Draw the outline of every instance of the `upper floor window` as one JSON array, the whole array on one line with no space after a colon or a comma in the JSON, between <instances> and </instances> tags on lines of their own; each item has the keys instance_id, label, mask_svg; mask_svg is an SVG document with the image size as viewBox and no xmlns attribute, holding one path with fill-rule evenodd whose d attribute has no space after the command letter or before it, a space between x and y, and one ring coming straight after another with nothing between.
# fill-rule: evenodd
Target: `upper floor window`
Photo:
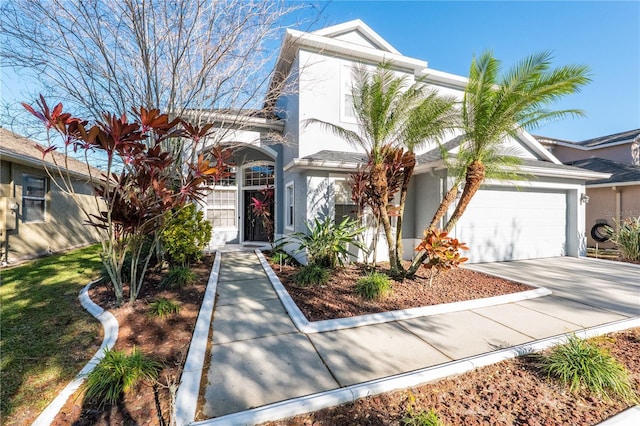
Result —
<instances>
[{"instance_id":1,"label":"upper floor window","mask_svg":"<svg viewBox=\"0 0 640 426\"><path fill-rule=\"evenodd\" d=\"M45 221L46 213L46 196L48 183L46 177L30 175L25 174L23 177L22 210L23 222L41 222Z\"/></svg>"},{"instance_id":2,"label":"upper floor window","mask_svg":"<svg viewBox=\"0 0 640 426\"><path fill-rule=\"evenodd\" d=\"M244 186L265 186L270 185L271 187L274 183L274 176L275 174L274 165L257 165L246 167L244 171Z\"/></svg>"},{"instance_id":3,"label":"upper floor window","mask_svg":"<svg viewBox=\"0 0 640 426\"><path fill-rule=\"evenodd\" d=\"M356 123L356 114L354 106L353 87L353 69L349 66L346 65L342 67L341 78L341 106L340 104L341 121Z\"/></svg>"}]
</instances>

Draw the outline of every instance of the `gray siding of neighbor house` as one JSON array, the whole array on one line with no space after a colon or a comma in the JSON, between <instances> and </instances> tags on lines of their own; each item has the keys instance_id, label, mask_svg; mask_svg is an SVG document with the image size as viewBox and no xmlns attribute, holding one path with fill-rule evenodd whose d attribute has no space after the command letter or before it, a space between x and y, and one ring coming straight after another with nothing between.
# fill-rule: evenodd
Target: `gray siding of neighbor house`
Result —
<instances>
[{"instance_id":1,"label":"gray siding of neighbor house","mask_svg":"<svg viewBox=\"0 0 640 426\"><path fill-rule=\"evenodd\" d=\"M0 194L5 202L5 197L11 197L20 206L17 221L13 230L8 230L0 238L3 247L2 260L4 260L4 249L7 235L9 244L8 257L9 263L38 256L49 253L61 251L93 243L99 241L99 234L96 229L85 224L86 217L79 205L89 212L96 214L97 210L92 190L87 183L79 180L74 181L75 195L70 195L63 192L48 178L44 170L2 160L0 168ZM25 174L40 177L46 177L47 187L45 198L45 214L44 221L25 222L23 200L23 182Z\"/></svg>"}]
</instances>

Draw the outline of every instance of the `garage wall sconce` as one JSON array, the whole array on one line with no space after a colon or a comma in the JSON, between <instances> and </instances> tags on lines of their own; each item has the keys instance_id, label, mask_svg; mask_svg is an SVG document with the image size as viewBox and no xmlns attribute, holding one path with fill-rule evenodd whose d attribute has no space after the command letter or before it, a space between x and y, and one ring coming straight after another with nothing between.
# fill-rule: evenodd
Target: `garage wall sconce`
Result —
<instances>
[{"instance_id":1,"label":"garage wall sconce","mask_svg":"<svg viewBox=\"0 0 640 426\"><path fill-rule=\"evenodd\" d=\"M580 203L582 204L586 204L588 203L590 198L586 193L582 193L580 197Z\"/></svg>"}]
</instances>

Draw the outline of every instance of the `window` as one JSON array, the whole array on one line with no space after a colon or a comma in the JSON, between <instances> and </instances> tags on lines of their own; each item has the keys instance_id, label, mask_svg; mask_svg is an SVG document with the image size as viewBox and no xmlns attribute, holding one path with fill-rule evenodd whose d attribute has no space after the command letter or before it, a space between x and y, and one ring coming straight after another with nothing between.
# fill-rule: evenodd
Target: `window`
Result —
<instances>
[{"instance_id":1,"label":"window","mask_svg":"<svg viewBox=\"0 0 640 426\"><path fill-rule=\"evenodd\" d=\"M353 103L354 102L353 93L353 72L351 67L345 65L342 69L341 80L341 104L340 108L341 114L341 121L356 123L356 115Z\"/></svg>"},{"instance_id":2,"label":"window","mask_svg":"<svg viewBox=\"0 0 640 426\"><path fill-rule=\"evenodd\" d=\"M274 185L274 165L255 165L245 168L244 173L244 186L259 186Z\"/></svg>"},{"instance_id":3,"label":"window","mask_svg":"<svg viewBox=\"0 0 640 426\"><path fill-rule=\"evenodd\" d=\"M236 179L237 169L234 165L234 167L228 167L226 171L230 174L229 175L220 179L216 184L216 185L225 187L229 187L236 186Z\"/></svg>"},{"instance_id":4,"label":"window","mask_svg":"<svg viewBox=\"0 0 640 426\"><path fill-rule=\"evenodd\" d=\"M291 182L286 185L285 197L286 215L286 228L293 230L294 228L294 184L295 183Z\"/></svg>"},{"instance_id":5,"label":"window","mask_svg":"<svg viewBox=\"0 0 640 426\"><path fill-rule=\"evenodd\" d=\"M347 179L341 178L336 178L334 181L334 187L335 201L334 205L335 221L337 224L343 221L345 217L349 217L353 220L358 220L358 210L357 205L351 198L352 191L350 183Z\"/></svg>"},{"instance_id":6,"label":"window","mask_svg":"<svg viewBox=\"0 0 640 426\"><path fill-rule=\"evenodd\" d=\"M23 209L22 207L23 222L45 222L46 202L45 198L47 190L47 179L44 177L29 175L23 175L23 195L22 199Z\"/></svg>"},{"instance_id":7,"label":"window","mask_svg":"<svg viewBox=\"0 0 640 426\"><path fill-rule=\"evenodd\" d=\"M223 228L232 228L237 226L237 212L236 208L237 204L237 191L235 189L216 189L210 192L207 196L207 204L206 217L214 229Z\"/></svg>"}]
</instances>

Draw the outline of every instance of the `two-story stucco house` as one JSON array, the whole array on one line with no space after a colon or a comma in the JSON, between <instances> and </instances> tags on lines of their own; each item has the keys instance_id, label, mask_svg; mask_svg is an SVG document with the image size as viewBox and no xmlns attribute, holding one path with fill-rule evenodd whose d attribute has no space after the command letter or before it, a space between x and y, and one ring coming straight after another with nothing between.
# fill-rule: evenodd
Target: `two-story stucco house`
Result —
<instances>
[{"instance_id":1,"label":"two-story stucco house","mask_svg":"<svg viewBox=\"0 0 640 426\"><path fill-rule=\"evenodd\" d=\"M615 227L624 220L640 217L640 129L627 131L576 142L545 137L536 137L540 142L565 164L604 173L609 173L610 177L587 182L586 193L590 199L586 207L586 228L589 247L593 247L597 244L604 249L614 247L613 243L605 241L606 232L602 225Z\"/></svg>"},{"instance_id":2,"label":"two-story stucco house","mask_svg":"<svg viewBox=\"0 0 640 426\"><path fill-rule=\"evenodd\" d=\"M373 67L384 61L391 63L394 71L406 74L411 81L421 80L441 93L462 98L467 78L430 68L426 61L404 56L359 19L313 32L286 31L268 97L275 107L275 118L249 117L242 129L228 135L226 142L243 148L236 151L234 175L211 193L206 209L214 227L213 244L236 243L244 244L266 240L250 210L251 197L267 184L275 187L275 238L297 231L304 231L306 222L320 215L343 216L353 210L348 181L349 175L365 162L366 155L318 126L308 124L310 118L336 123L343 127L358 130L351 106L352 70L357 63ZM470 247L469 258L474 262L535 258L566 255L579 257L585 250L583 194L586 180L607 177L603 174L564 165L528 133L521 133L517 139L510 140L508 144L523 160L522 170L530 179L513 182L486 181L453 232ZM418 164L411 184L406 207L403 239L405 257L410 257L444 194L452 183L436 143L430 143L417 153ZM294 90L279 93L282 82ZM280 134L285 141L274 142L273 132Z\"/></svg>"}]
</instances>

